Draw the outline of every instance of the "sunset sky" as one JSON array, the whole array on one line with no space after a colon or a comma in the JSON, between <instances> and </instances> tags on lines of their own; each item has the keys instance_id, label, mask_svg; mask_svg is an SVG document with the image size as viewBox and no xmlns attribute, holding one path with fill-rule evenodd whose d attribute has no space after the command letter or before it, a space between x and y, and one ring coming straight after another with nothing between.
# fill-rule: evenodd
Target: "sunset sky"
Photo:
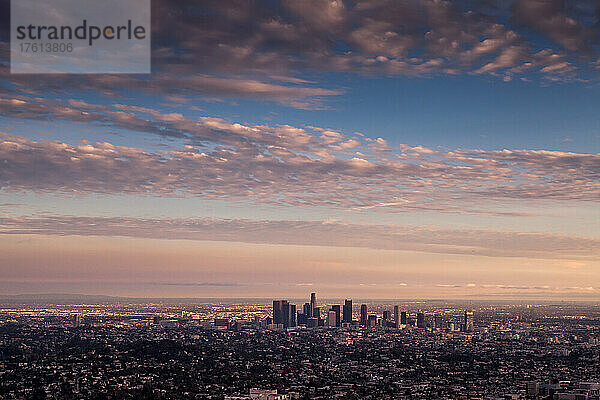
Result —
<instances>
[{"instance_id":1,"label":"sunset sky","mask_svg":"<svg viewBox=\"0 0 600 400\"><path fill-rule=\"evenodd\" d=\"M0 13L0 294L37 293L76 293L150 297L303 297L315 290L321 297L600 300L600 4L596 0L366 1L154 1L152 12L152 75L10 75L8 2L1 0Z\"/></svg>"}]
</instances>

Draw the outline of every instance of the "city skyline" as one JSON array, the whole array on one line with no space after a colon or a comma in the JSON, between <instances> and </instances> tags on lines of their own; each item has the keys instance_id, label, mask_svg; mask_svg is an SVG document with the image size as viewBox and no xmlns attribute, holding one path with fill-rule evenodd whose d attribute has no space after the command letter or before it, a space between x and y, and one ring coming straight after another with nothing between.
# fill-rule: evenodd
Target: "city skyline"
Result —
<instances>
[{"instance_id":1,"label":"city skyline","mask_svg":"<svg viewBox=\"0 0 600 400\"><path fill-rule=\"evenodd\" d=\"M301 328L317 328L321 327L332 328L383 328L406 329L412 327L419 329L446 329L450 331L455 331L454 323L446 320L444 316L437 313L426 316L425 312L420 308L412 314L417 318L410 317L406 308L401 309L397 304L392 304L392 312L388 309L378 313L373 313L367 304L360 304L360 313L357 313L358 319L354 319L353 299L346 298L343 305L327 302L322 304L330 309L317 306L316 293L312 292L310 296L310 302L305 303L301 309L287 300L272 300L272 315L262 320L255 318L255 324L269 329L282 330ZM462 332L471 332L475 331L474 316L472 309L464 310L462 322L456 327Z\"/></svg>"},{"instance_id":2,"label":"city skyline","mask_svg":"<svg viewBox=\"0 0 600 400\"><path fill-rule=\"evenodd\" d=\"M61 293L137 297L301 298L306 291L325 293L327 297L375 299L600 300L600 7L592 0L522 0L474 2L454 1L344 1L324 0L233 3L218 1L187 3L159 0L152 2L152 74L72 74L22 75L9 73L9 2L0 0L0 82L0 294Z\"/></svg>"}]
</instances>

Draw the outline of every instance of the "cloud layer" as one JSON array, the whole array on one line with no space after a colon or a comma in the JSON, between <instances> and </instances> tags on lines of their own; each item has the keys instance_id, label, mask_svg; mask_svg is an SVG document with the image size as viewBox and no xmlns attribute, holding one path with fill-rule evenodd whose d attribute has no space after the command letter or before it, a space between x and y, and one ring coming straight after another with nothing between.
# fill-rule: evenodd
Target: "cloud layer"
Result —
<instances>
[{"instance_id":1,"label":"cloud layer","mask_svg":"<svg viewBox=\"0 0 600 400\"><path fill-rule=\"evenodd\" d=\"M339 72L368 75L403 76L422 76L468 74L496 76L505 80L539 78L544 81L589 80L597 76L596 66L600 58L599 5L591 0L531 0L468 2L436 0L372 0L352 1L330 0L284 0L276 2L262 2L161 0L153 2L152 77L124 76L44 76L24 78L8 74L7 32L0 36L0 54L4 55L5 63L0 73L8 90L56 91L93 89L111 96L122 94L124 89L168 96L203 96L207 98L255 98L303 109L327 108L328 99L341 93L340 89L323 87L299 76ZM0 25L8 30L8 13L4 13Z\"/></svg>"},{"instance_id":2,"label":"cloud layer","mask_svg":"<svg viewBox=\"0 0 600 400\"><path fill-rule=\"evenodd\" d=\"M460 254L495 257L521 257L557 260L570 260L566 266L576 267L600 261L600 239L553 234L456 229L443 229L423 227L388 225L362 225L328 221L281 221L201 219L150 219L115 217L35 216L13 218L0 218L0 234L24 234L102 236L122 236L142 238L222 241L271 244L350 247L390 250L404 250L446 254Z\"/></svg>"},{"instance_id":3,"label":"cloud layer","mask_svg":"<svg viewBox=\"0 0 600 400\"><path fill-rule=\"evenodd\" d=\"M451 151L440 151L419 146L391 148L383 138L375 139L312 126L298 127L287 125L250 125L207 116L191 119L180 113L166 113L158 110L120 104L94 105L79 100L61 101L19 96L14 98L0 97L0 109L4 115L17 119L67 121L178 139L180 144L168 150L152 151L134 147L116 146L108 142L71 144L47 140L38 141L4 133L0 137L0 188L10 191L36 191L70 193L142 193L163 196L192 195L210 199L244 199L298 206L324 206L348 209L411 210L432 210L448 212L481 212L479 207L508 200L565 200L594 202L600 200L600 155L538 150L507 150L497 151L458 149Z\"/></svg>"},{"instance_id":4,"label":"cloud layer","mask_svg":"<svg viewBox=\"0 0 600 400\"><path fill-rule=\"evenodd\" d=\"M156 55L160 65L170 65L169 60L181 62L181 58L201 65L208 70L224 72L260 71L286 71L302 69L395 74L419 74L468 72L481 73L499 73L509 77L529 70L555 76L570 72L582 65L572 57L573 53L591 56L597 55L600 42L597 26L600 6L589 1L539 0L530 1L467 3L469 8L459 2L438 0L374 0L352 1L328 0L284 0L275 6L271 3L248 3L243 5L220 1L196 3L166 1L158 4L160 19L156 21ZM530 31L538 32L550 39L551 45L543 47L530 35ZM175 22L178 30L172 30ZM188 50L181 55L180 49Z\"/></svg>"}]
</instances>

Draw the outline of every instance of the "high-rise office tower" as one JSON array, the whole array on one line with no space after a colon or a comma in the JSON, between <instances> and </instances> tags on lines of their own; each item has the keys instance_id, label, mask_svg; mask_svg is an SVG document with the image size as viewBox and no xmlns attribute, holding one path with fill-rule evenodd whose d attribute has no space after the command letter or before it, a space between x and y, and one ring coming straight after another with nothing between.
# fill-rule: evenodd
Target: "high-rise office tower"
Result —
<instances>
[{"instance_id":1,"label":"high-rise office tower","mask_svg":"<svg viewBox=\"0 0 600 400\"><path fill-rule=\"evenodd\" d=\"M296 327L297 325L297 308L295 304L290 304L289 307L289 326L292 327Z\"/></svg>"},{"instance_id":2,"label":"high-rise office tower","mask_svg":"<svg viewBox=\"0 0 600 400\"><path fill-rule=\"evenodd\" d=\"M330 327L335 327L337 322L337 315L335 311L334 310L330 310L328 313L327 320L327 326Z\"/></svg>"},{"instance_id":3,"label":"high-rise office tower","mask_svg":"<svg viewBox=\"0 0 600 400\"><path fill-rule=\"evenodd\" d=\"M296 319L295 315L296 307L295 305L290 305L287 300L273 300L273 324L281 324L285 328L296 325ZM293 310L293 316L292 313L292 308ZM291 324L293 320L293 325Z\"/></svg>"},{"instance_id":4,"label":"high-rise office tower","mask_svg":"<svg viewBox=\"0 0 600 400\"><path fill-rule=\"evenodd\" d=\"M344 304L343 311L343 322L351 323L352 321L352 300L350 299L346 299Z\"/></svg>"},{"instance_id":5,"label":"high-rise office tower","mask_svg":"<svg viewBox=\"0 0 600 400\"><path fill-rule=\"evenodd\" d=\"M407 313L405 312L401 312L400 321L400 322L402 325L406 325L407 323Z\"/></svg>"},{"instance_id":6,"label":"high-rise office tower","mask_svg":"<svg viewBox=\"0 0 600 400\"><path fill-rule=\"evenodd\" d=\"M336 315L336 326L341 326L341 312L342 308L341 305L332 305L331 308L331 310L335 311Z\"/></svg>"},{"instance_id":7,"label":"high-rise office tower","mask_svg":"<svg viewBox=\"0 0 600 400\"><path fill-rule=\"evenodd\" d=\"M383 325L385 326L390 319L390 311L386 310L383 313L383 319L385 323Z\"/></svg>"},{"instance_id":8,"label":"high-rise office tower","mask_svg":"<svg viewBox=\"0 0 600 400\"><path fill-rule=\"evenodd\" d=\"M360 325L363 326L367 326L367 306L366 304L362 304L361 306L361 310Z\"/></svg>"},{"instance_id":9,"label":"high-rise office tower","mask_svg":"<svg viewBox=\"0 0 600 400\"><path fill-rule=\"evenodd\" d=\"M274 300L273 303L273 324L277 325L278 324L283 324L283 301L281 300Z\"/></svg>"},{"instance_id":10,"label":"high-rise office tower","mask_svg":"<svg viewBox=\"0 0 600 400\"><path fill-rule=\"evenodd\" d=\"M464 314L464 328L466 332L470 332L474 330L474 316L473 311L465 311Z\"/></svg>"},{"instance_id":11,"label":"high-rise office tower","mask_svg":"<svg viewBox=\"0 0 600 400\"><path fill-rule=\"evenodd\" d=\"M321 312L320 307L314 307L313 312L313 317L319 319L321 318Z\"/></svg>"},{"instance_id":12,"label":"high-rise office tower","mask_svg":"<svg viewBox=\"0 0 600 400\"><path fill-rule=\"evenodd\" d=\"M399 310L399 306L395 305L397 306L394 306L394 326L395 328L399 328L400 320Z\"/></svg>"},{"instance_id":13,"label":"high-rise office tower","mask_svg":"<svg viewBox=\"0 0 600 400\"><path fill-rule=\"evenodd\" d=\"M290 325L290 311L289 302L286 300L282 300L282 323L284 327L284 328L288 328Z\"/></svg>"},{"instance_id":14,"label":"high-rise office tower","mask_svg":"<svg viewBox=\"0 0 600 400\"><path fill-rule=\"evenodd\" d=\"M302 313L298 313L297 316L297 326L303 325L306 326L308 322L308 317L306 314Z\"/></svg>"},{"instance_id":15,"label":"high-rise office tower","mask_svg":"<svg viewBox=\"0 0 600 400\"><path fill-rule=\"evenodd\" d=\"M304 303L303 308L303 314L308 318L312 317L312 312L310 303L306 302L308 303Z\"/></svg>"},{"instance_id":16,"label":"high-rise office tower","mask_svg":"<svg viewBox=\"0 0 600 400\"><path fill-rule=\"evenodd\" d=\"M311 317L319 317L314 315L314 311L317 306L316 297L316 293L311 293L311 297L310 302L311 310L312 312Z\"/></svg>"},{"instance_id":17,"label":"high-rise office tower","mask_svg":"<svg viewBox=\"0 0 600 400\"><path fill-rule=\"evenodd\" d=\"M425 322L425 317L423 312L419 312L418 314L417 312L417 328L424 328L426 327Z\"/></svg>"}]
</instances>

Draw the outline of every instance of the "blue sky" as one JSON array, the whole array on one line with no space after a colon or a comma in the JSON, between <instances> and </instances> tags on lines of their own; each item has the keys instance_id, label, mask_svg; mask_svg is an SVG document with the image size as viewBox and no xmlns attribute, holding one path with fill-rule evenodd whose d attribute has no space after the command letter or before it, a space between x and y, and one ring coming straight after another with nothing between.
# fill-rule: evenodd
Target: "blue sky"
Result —
<instances>
[{"instance_id":1,"label":"blue sky","mask_svg":"<svg viewBox=\"0 0 600 400\"><path fill-rule=\"evenodd\" d=\"M600 107L600 86L596 83L558 83L542 85L523 81L504 82L493 77L468 76L452 77L443 76L410 78L402 77L362 77L326 75L320 78L329 88L344 90L344 94L327 100L327 110L300 110L257 99L223 99L219 101L207 101L203 96L191 96L185 104L170 103L161 98L134 95L127 100L141 106L172 112L181 112L190 117L210 115L253 124L289 124L295 126L315 125L340 130L348 134L357 131L371 137L385 137L391 145L407 144L449 149L460 148L502 149L507 148L541 149L580 152L598 152L600 148L600 119L597 111ZM123 144L140 144L139 138L121 130L107 131L105 127L62 124L59 139L79 139L83 128L89 140L106 138L115 133L113 141ZM26 122L3 118L3 125L32 136L46 133L52 121ZM92 97L76 92L72 97L89 101ZM115 99L97 98L100 104L114 104Z\"/></svg>"},{"instance_id":2,"label":"blue sky","mask_svg":"<svg viewBox=\"0 0 600 400\"><path fill-rule=\"evenodd\" d=\"M468 76L452 77L444 76L411 78L401 77L386 77L326 76L321 78L331 89L342 88L346 91L342 96L334 96L327 104L330 110L297 110L268 103L246 100L218 103L201 103L204 114L227 115L231 118L259 124L267 122L299 126L315 124L351 133L357 131L372 137L385 137L392 144L422 145L447 148L472 147L487 149L517 148L550 149L581 152L598 151L600 147L600 122L597 111L600 107L600 86L596 83L559 83L548 85L522 81L504 82L493 77Z\"/></svg>"}]
</instances>

